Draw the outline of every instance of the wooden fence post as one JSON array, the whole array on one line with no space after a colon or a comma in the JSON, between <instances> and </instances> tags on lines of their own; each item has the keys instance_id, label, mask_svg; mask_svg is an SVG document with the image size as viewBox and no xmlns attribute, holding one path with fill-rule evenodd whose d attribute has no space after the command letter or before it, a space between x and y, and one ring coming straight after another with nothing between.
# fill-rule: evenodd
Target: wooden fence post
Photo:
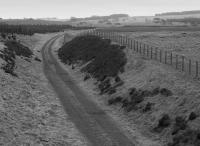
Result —
<instances>
[{"instance_id":1,"label":"wooden fence post","mask_svg":"<svg viewBox=\"0 0 200 146\"><path fill-rule=\"evenodd\" d=\"M134 39L134 51L138 50L137 49L137 43Z\"/></svg>"},{"instance_id":2,"label":"wooden fence post","mask_svg":"<svg viewBox=\"0 0 200 146\"><path fill-rule=\"evenodd\" d=\"M170 56L170 60L172 66L173 64L173 55L171 51Z\"/></svg>"},{"instance_id":3,"label":"wooden fence post","mask_svg":"<svg viewBox=\"0 0 200 146\"><path fill-rule=\"evenodd\" d=\"M141 42L139 42L139 52L141 55Z\"/></svg>"},{"instance_id":4,"label":"wooden fence post","mask_svg":"<svg viewBox=\"0 0 200 146\"><path fill-rule=\"evenodd\" d=\"M185 65L184 60L185 59L183 55L182 58L182 71L184 71L184 63Z\"/></svg>"},{"instance_id":5,"label":"wooden fence post","mask_svg":"<svg viewBox=\"0 0 200 146\"><path fill-rule=\"evenodd\" d=\"M158 49L156 46L155 51L155 60L157 60L157 56L158 52L157 53Z\"/></svg>"},{"instance_id":6,"label":"wooden fence post","mask_svg":"<svg viewBox=\"0 0 200 146\"><path fill-rule=\"evenodd\" d=\"M131 38L131 49L133 49L133 40Z\"/></svg>"},{"instance_id":7,"label":"wooden fence post","mask_svg":"<svg viewBox=\"0 0 200 146\"><path fill-rule=\"evenodd\" d=\"M189 59L189 75L191 75L191 59Z\"/></svg>"},{"instance_id":8,"label":"wooden fence post","mask_svg":"<svg viewBox=\"0 0 200 146\"><path fill-rule=\"evenodd\" d=\"M124 38L124 44L126 47L126 35Z\"/></svg>"},{"instance_id":9,"label":"wooden fence post","mask_svg":"<svg viewBox=\"0 0 200 146\"><path fill-rule=\"evenodd\" d=\"M176 55L176 69L178 69L178 55Z\"/></svg>"},{"instance_id":10,"label":"wooden fence post","mask_svg":"<svg viewBox=\"0 0 200 146\"><path fill-rule=\"evenodd\" d=\"M198 61L196 61L196 77L198 77L198 71L199 73L198 69L199 71L198 66Z\"/></svg>"},{"instance_id":11,"label":"wooden fence post","mask_svg":"<svg viewBox=\"0 0 200 146\"><path fill-rule=\"evenodd\" d=\"M165 51L165 64L167 64L167 51Z\"/></svg>"},{"instance_id":12,"label":"wooden fence post","mask_svg":"<svg viewBox=\"0 0 200 146\"><path fill-rule=\"evenodd\" d=\"M130 48L130 38L128 38L128 48Z\"/></svg>"},{"instance_id":13,"label":"wooden fence post","mask_svg":"<svg viewBox=\"0 0 200 146\"><path fill-rule=\"evenodd\" d=\"M162 50L160 50L160 62L162 62Z\"/></svg>"}]
</instances>

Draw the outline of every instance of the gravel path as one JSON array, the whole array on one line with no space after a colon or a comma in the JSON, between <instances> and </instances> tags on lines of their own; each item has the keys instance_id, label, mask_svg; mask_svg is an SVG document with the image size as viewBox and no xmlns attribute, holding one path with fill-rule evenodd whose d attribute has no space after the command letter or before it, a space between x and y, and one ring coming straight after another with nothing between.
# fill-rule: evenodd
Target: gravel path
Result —
<instances>
[{"instance_id":1,"label":"gravel path","mask_svg":"<svg viewBox=\"0 0 200 146\"><path fill-rule=\"evenodd\" d=\"M134 146L133 142L124 135L122 131L118 128L113 120L99 107L92 101L88 98L86 93L81 89L66 71L60 65L54 57L51 52L52 45L59 36L54 38L53 38L45 44L42 51L42 55L44 60L44 71L47 77L54 88L60 99L65 109L65 110L77 127L85 136L89 140L89 145L102 146Z\"/></svg>"}]
</instances>

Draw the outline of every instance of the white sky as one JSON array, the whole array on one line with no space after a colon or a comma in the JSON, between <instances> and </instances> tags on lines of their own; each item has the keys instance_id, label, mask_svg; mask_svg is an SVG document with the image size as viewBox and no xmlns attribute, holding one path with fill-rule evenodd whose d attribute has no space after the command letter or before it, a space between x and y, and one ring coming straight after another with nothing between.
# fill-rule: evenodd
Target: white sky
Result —
<instances>
[{"instance_id":1,"label":"white sky","mask_svg":"<svg viewBox=\"0 0 200 146\"><path fill-rule=\"evenodd\" d=\"M70 18L71 16L78 17L85 17L93 15L108 15L116 13L124 13L128 14L132 16L144 16L154 15L155 13L159 13L173 11L199 10L200 10L200 0L0 0L0 17L5 18L38 18L49 17L66 18Z\"/></svg>"}]
</instances>

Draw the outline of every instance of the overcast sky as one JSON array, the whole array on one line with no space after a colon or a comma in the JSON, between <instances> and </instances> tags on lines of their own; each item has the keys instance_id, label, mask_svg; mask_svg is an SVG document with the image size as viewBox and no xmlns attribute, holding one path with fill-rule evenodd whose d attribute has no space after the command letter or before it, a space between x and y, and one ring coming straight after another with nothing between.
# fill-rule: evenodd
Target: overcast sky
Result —
<instances>
[{"instance_id":1,"label":"overcast sky","mask_svg":"<svg viewBox=\"0 0 200 146\"><path fill-rule=\"evenodd\" d=\"M42 18L47 17L70 18L71 16L78 17L85 17L93 15L107 15L115 13L125 13L134 16L154 15L155 13L159 13L171 11L177 11L196 10L200 10L200 0L0 0L0 17L5 18Z\"/></svg>"}]
</instances>

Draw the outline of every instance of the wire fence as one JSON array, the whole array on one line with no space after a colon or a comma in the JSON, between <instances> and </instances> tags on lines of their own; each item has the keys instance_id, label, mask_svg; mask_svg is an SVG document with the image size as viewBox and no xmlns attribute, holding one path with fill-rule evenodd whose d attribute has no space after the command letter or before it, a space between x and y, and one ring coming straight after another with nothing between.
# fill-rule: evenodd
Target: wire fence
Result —
<instances>
[{"instance_id":1,"label":"wire fence","mask_svg":"<svg viewBox=\"0 0 200 146\"><path fill-rule=\"evenodd\" d=\"M100 37L104 39L109 39L113 41L113 42L117 42L119 44L125 46L130 49L148 59L155 60L161 63L172 66L174 68L179 71L183 72L195 79L199 79L200 75L199 65L199 61L193 60L183 55L178 54L173 52L161 49L160 49L157 47L151 46L145 43L134 40L134 39L116 32L109 32L94 30L88 30L90 31L82 32L83 33L79 34L80 36L85 35L94 35Z\"/></svg>"}]
</instances>

